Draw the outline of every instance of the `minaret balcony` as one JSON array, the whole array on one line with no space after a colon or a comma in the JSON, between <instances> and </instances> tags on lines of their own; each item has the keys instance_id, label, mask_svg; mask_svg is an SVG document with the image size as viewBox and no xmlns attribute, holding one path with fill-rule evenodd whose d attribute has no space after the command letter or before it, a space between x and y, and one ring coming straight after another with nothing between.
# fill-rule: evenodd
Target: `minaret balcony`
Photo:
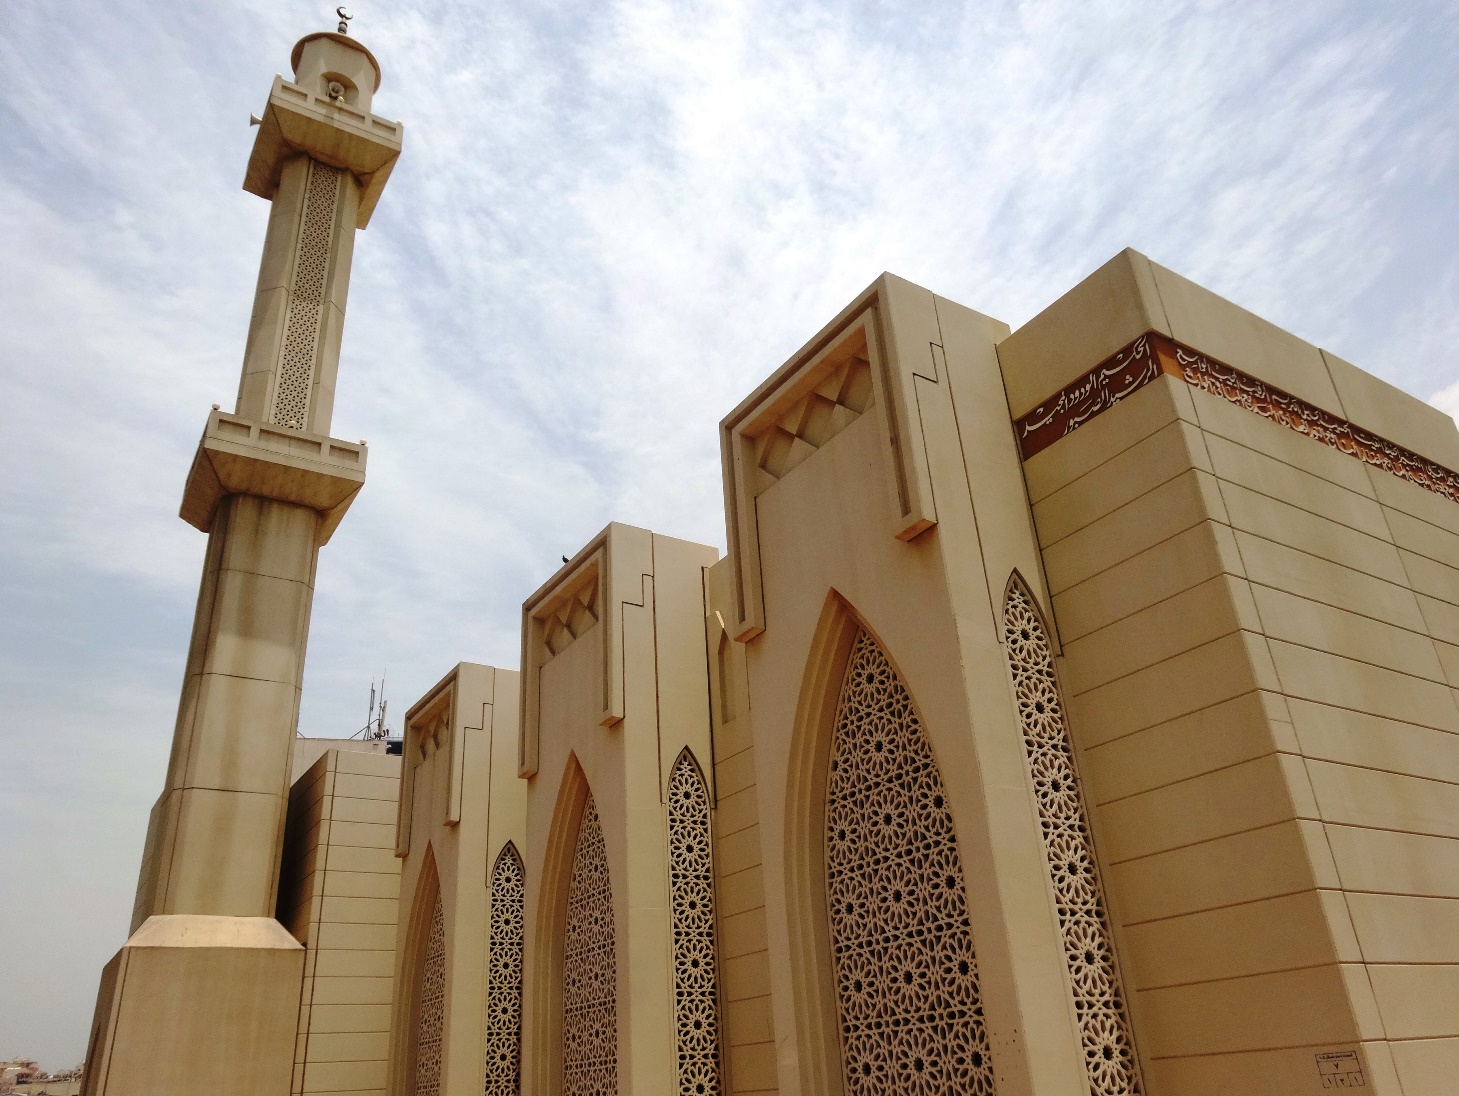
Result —
<instances>
[{"instance_id":1,"label":"minaret balcony","mask_svg":"<svg viewBox=\"0 0 1459 1096\"><path fill-rule=\"evenodd\" d=\"M250 158L243 189L271 201L278 187L284 161L302 153L332 166L350 171L359 181L362 189L355 226L365 228L402 147L403 125L351 106L342 100L316 94L276 75Z\"/></svg>"},{"instance_id":2,"label":"minaret balcony","mask_svg":"<svg viewBox=\"0 0 1459 1096\"><path fill-rule=\"evenodd\" d=\"M210 415L187 480L179 517L203 532L209 532L219 503L228 495L245 494L309 507L321 513L319 544L326 544L365 480L367 449L364 443L353 443L267 424L215 410Z\"/></svg>"}]
</instances>

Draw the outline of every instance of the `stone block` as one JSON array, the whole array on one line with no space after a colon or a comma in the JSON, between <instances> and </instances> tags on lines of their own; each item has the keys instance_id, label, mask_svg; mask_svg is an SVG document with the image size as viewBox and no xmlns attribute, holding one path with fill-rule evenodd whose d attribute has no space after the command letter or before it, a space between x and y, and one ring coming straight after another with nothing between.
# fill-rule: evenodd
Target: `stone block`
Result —
<instances>
[{"instance_id":1,"label":"stone block","mask_svg":"<svg viewBox=\"0 0 1459 1096\"><path fill-rule=\"evenodd\" d=\"M1459 469L1459 432L1452 417L1327 351L1322 351L1324 359L1348 421L1450 469Z\"/></svg>"},{"instance_id":2,"label":"stone block","mask_svg":"<svg viewBox=\"0 0 1459 1096\"><path fill-rule=\"evenodd\" d=\"M1120 862L1105 869L1106 884L1125 924L1150 921L1289 894L1311 888L1316 882L1312 852L1326 852L1320 829L1315 823L1288 820ZM1304 838L1303 829L1316 827L1315 842Z\"/></svg>"},{"instance_id":3,"label":"stone block","mask_svg":"<svg viewBox=\"0 0 1459 1096\"><path fill-rule=\"evenodd\" d=\"M156 913L202 910L212 914L249 918L274 914L274 887L283 834L285 804L282 795L224 791L202 788L191 788L169 793L177 798L178 806L170 860ZM231 870L225 874L215 868L218 863L229 863Z\"/></svg>"},{"instance_id":4,"label":"stone block","mask_svg":"<svg viewBox=\"0 0 1459 1096\"><path fill-rule=\"evenodd\" d=\"M1207 445L1214 473L1222 479L1275 499L1280 499L1381 540L1389 537L1381 506L1375 500L1267 455L1215 436L1207 435Z\"/></svg>"},{"instance_id":5,"label":"stone block","mask_svg":"<svg viewBox=\"0 0 1459 1096\"><path fill-rule=\"evenodd\" d=\"M1269 586L1253 585L1252 590L1265 632L1271 639L1284 641L1434 682L1445 682L1445 676L1432 640L1422 632L1395 626L1370 617L1313 601Z\"/></svg>"},{"instance_id":6,"label":"stone block","mask_svg":"<svg viewBox=\"0 0 1459 1096\"><path fill-rule=\"evenodd\" d=\"M1439 1093L1452 1084L1454 1077L1459 1075L1459 1038L1407 1040L1391 1043L1393 1059L1405 1092L1428 1093Z\"/></svg>"},{"instance_id":7,"label":"stone block","mask_svg":"<svg viewBox=\"0 0 1459 1096\"><path fill-rule=\"evenodd\" d=\"M325 875L322 886L322 893L327 896L355 898L396 900L398 893L398 873L342 871L332 867Z\"/></svg>"},{"instance_id":8,"label":"stone block","mask_svg":"<svg viewBox=\"0 0 1459 1096\"><path fill-rule=\"evenodd\" d=\"M1033 511L1040 542L1045 546L1053 544L1193 467L1211 471L1201 436L1196 427L1177 419L1169 425L1137 442L1124 451L1090 470L1034 504Z\"/></svg>"},{"instance_id":9,"label":"stone block","mask_svg":"<svg viewBox=\"0 0 1459 1096\"><path fill-rule=\"evenodd\" d=\"M308 1009L308 1029L312 1037L324 1033L388 1032L390 1028L390 1004L375 1004L369 1005L312 1003Z\"/></svg>"},{"instance_id":10,"label":"stone block","mask_svg":"<svg viewBox=\"0 0 1459 1096\"><path fill-rule=\"evenodd\" d=\"M1459 965L1459 899L1386 894L1347 893L1347 902L1364 957L1369 964L1398 963L1423 963ZM1457 1025L1445 1034L1459 1034Z\"/></svg>"},{"instance_id":11,"label":"stone block","mask_svg":"<svg viewBox=\"0 0 1459 1096\"><path fill-rule=\"evenodd\" d=\"M1149 331L1171 335L1148 258L1128 249L1121 252L997 345L1012 418L1019 419L1067 384Z\"/></svg>"},{"instance_id":12,"label":"stone block","mask_svg":"<svg viewBox=\"0 0 1459 1096\"><path fill-rule=\"evenodd\" d=\"M1149 264L1173 339L1341 418L1345 414L1320 349L1164 267Z\"/></svg>"},{"instance_id":13,"label":"stone block","mask_svg":"<svg viewBox=\"0 0 1459 1096\"><path fill-rule=\"evenodd\" d=\"M1402 586L1409 585L1397 548L1388 540L1376 538L1336 521L1228 481L1221 481L1220 496L1230 523L1235 528Z\"/></svg>"},{"instance_id":14,"label":"stone block","mask_svg":"<svg viewBox=\"0 0 1459 1096\"><path fill-rule=\"evenodd\" d=\"M1242 580L1219 575L1065 645L1065 686L1071 695L1078 695L1221 638L1244 628L1256 632L1260 624L1253 606L1250 587Z\"/></svg>"},{"instance_id":15,"label":"stone block","mask_svg":"<svg viewBox=\"0 0 1459 1096\"><path fill-rule=\"evenodd\" d=\"M1427 631L1427 623L1415 594L1406 587L1238 529L1234 534L1246 575L1254 583L1419 633Z\"/></svg>"},{"instance_id":16,"label":"stone block","mask_svg":"<svg viewBox=\"0 0 1459 1096\"><path fill-rule=\"evenodd\" d=\"M1259 693L1251 692L1086 750L1078 760L1085 794L1090 805L1101 805L1271 754L1285 745L1274 738L1275 730Z\"/></svg>"},{"instance_id":17,"label":"stone block","mask_svg":"<svg viewBox=\"0 0 1459 1096\"><path fill-rule=\"evenodd\" d=\"M1459 784L1459 735L1351 710L1292 698L1289 707L1302 754L1310 758L1433 779Z\"/></svg>"},{"instance_id":18,"label":"stone block","mask_svg":"<svg viewBox=\"0 0 1459 1096\"><path fill-rule=\"evenodd\" d=\"M1216 479L1194 468L1174 478L1054 544L1045 547L1043 558L1053 596L1205 520L1228 521Z\"/></svg>"},{"instance_id":19,"label":"stone block","mask_svg":"<svg viewBox=\"0 0 1459 1096\"><path fill-rule=\"evenodd\" d=\"M1459 1036L1459 966L1446 964L1400 965L1374 965L1368 970L1388 1038L1397 1040Z\"/></svg>"},{"instance_id":20,"label":"stone block","mask_svg":"<svg viewBox=\"0 0 1459 1096\"><path fill-rule=\"evenodd\" d=\"M317 1006L334 1004L351 1005L390 1005L392 996L392 978L359 976L353 977L316 976L313 982L312 1003Z\"/></svg>"},{"instance_id":21,"label":"stone block","mask_svg":"<svg viewBox=\"0 0 1459 1096\"><path fill-rule=\"evenodd\" d=\"M1349 996L1351 981L1337 964L1141 991L1140 1014L1144 1016L1142 1051L1146 1060L1187 1055L1206 1055L1337 1043L1350 1044L1366 1037L1382 1037L1375 1012L1366 1027L1355 1015ZM1223 1017L1222 1024L1210 1023L1213 1016ZM1359 965L1357 974L1366 981L1366 973Z\"/></svg>"},{"instance_id":22,"label":"stone block","mask_svg":"<svg viewBox=\"0 0 1459 1096\"><path fill-rule=\"evenodd\" d=\"M1291 696L1446 730L1459 731L1459 708L1448 686L1396 671L1271 638L1268 645L1285 693Z\"/></svg>"},{"instance_id":23,"label":"stone block","mask_svg":"<svg viewBox=\"0 0 1459 1096\"><path fill-rule=\"evenodd\" d=\"M1214 437L1254 453L1263 454L1273 460L1369 499L1377 498L1364 463L1311 437L1214 394L1191 386L1189 391L1199 425L1209 438Z\"/></svg>"},{"instance_id":24,"label":"stone block","mask_svg":"<svg viewBox=\"0 0 1459 1096\"><path fill-rule=\"evenodd\" d=\"M1180 654L1070 699L1072 733L1079 748L1088 749L1115 738L1161 724L1256 690L1280 691L1263 638L1240 631Z\"/></svg>"},{"instance_id":25,"label":"stone block","mask_svg":"<svg viewBox=\"0 0 1459 1096\"><path fill-rule=\"evenodd\" d=\"M1323 818L1326 822L1459 838L1459 785L1311 759L1306 766Z\"/></svg>"},{"instance_id":26,"label":"stone block","mask_svg":"<svg viewBox=\"0 0 1459 1096\"><path fill-rule=\"evenodd\" d=\"M1349 928L1343 924L1346 947L1336 947L1322 893L1310 890L1126 927L1122 935L1125 963L1132 990L1215 981L1361 959Z\"/></svg>"},{"instance_id":27,"label":"stone block","mask_svg":"<svg viewBox=\"0 0 1459 1096\"><path fill-rule=\"evenodd\" d=\"M387 978L393 977L394 951L336 950L315 951L315 964L312 973L320 977L364 977Z\"/></svg>"},{"instance_id":28,"label":"stone block","mask_svg":"<svg viewBox=\"0 0 1459 1096\"><path fill-rule=\"evenodd\" d=\"M293 1064L295 1033L304 950L272 917L150 916L110 964L96 1016L100 1034L91 1066L97 1076L90 1091L97 1096L193 1096L200 1092L243 1096L257 1092L287 1092Z\"/></svg>"},{"instance_id":29,"label":"stone block","mask_svg":"<svg viewBox=\"0 0 1459 1096\"><path fill-rule=\"evenodd\" d=\"M1347 825L1326 826L1327 837L1343 887L1351 891L1385 892L1459 899L1459 839Z\"/></svg>"},{"instance_id":30,"label":"stone block","mask_svg":"<svg viewBox=\"0 0 1459 1096\"><path fill-rule=\"evenodd\" d=\"M1204 521L1060 592L1052 601L1062 641L1067 644L1223 573L1238 575L1243 573L1242 560L1229 526Z\"/></svg>"},{"instance_id":31,"label":"stone block","mask_svg":"<svg viewBox=\"0 0 1459 1096\"><path fill-rule=\"evenodd\" d=\"M1112 864L1292 819L1296 813L1287 775L1279 755L1272 755L1183 781L1098 808L1103 859Z\"/></svg>"},{"instance_id":32,"label":"stone block","mask_svg":"<svg viewBox=\"0 0 1459 1096\"><path fill-rule=\"evenodd\" d=\"M1101 414L1087 421L1074 431L1026 460L1023 465L1028 501L1035 504L1176 421L1197 422L1191 407L1191 390L1182 380L1162 375L1121 402L1117 414Z\"/></svg>"}]
</instances>

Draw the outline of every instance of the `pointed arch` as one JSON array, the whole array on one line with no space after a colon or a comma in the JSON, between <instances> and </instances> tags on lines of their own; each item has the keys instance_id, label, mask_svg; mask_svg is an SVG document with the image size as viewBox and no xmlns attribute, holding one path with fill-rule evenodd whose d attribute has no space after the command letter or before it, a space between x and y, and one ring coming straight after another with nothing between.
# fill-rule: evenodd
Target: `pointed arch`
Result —
<instances>
[{"instance_id":1,"label":"pointed arch","mask_svg":"<svg viewBox=\"0 0 1459 1096\"><path fill-rule=\"evenodd\" d=\"M488 934L488 972L484 1096L518 1096L521 1085L521 1039L525 885L524 864L513 842L507 841L497 856L490 880L490 916Z\"/></svg>"},{"instance_id":2,"label":"pointed arch","mask_svg":"<svg viewBox=\"0 0 1459 1096\"><path fill-rule=\"evenodd\" d=\"M946 803L935 805L936 791L917 798L904 790L909 784L926 793L929 775L941 776L904 679L874 628L838 591L828 592L806 659L788 757L784 851L789 974L795 999L796 1051L801 1090L835 1096L945 1092L992 1093L993 1075L978 988L970 919L959 850ZM923 883L910 889L914 904L935 893L931 922L913 926L900 938L893 933L855 937L843 905L833 914L833 904L862 881L888 865ZM844 841L832 841L831 824L853 806L868 816L874 790L915 803L919 814L939 814L934 841L892 842L879 865L872 857L847 859ZM901 740L916 737L919 760L914 770L861 789L869 794L842 804L832 802L859 789L832 766L836 749L847 749L849 732L878 721ZM875 719L847 719L853 671L874 650L890 703ZM904 996L923 995L935 1008L913 1013L903 1001L888 1004L885 1014L870 1021L855 1011L868 992L891 992L890 972L913 976ZM879 984L857 986L853 968L879 962L887 976ZM934 950L930 978L925 943L940 938L945 955ZM954 866L930 881L925 868ZM943 1015L929 1020L938 1006Z\"/></svg>"},{"instance_id":3,"label":"pointed arch","mask_svg":"<svg viewBox=\"0 0 1459 1096\"><path fill-rule=\"evenodd\" d=\"M1096 856L1046 626L1034 595L1020 574L1014 570L1005 589L1003 635L1057 911L1073 999L1092 1096L1136 1096L1142 1091L1132 1029L1129 1023Z\"/></svg>"},{"instance_id":4,"label":"pointed arch","mask_svg":"<svg viewBox=\"0 0 1459 1096\"><path fill-rule=\"evenodd\" d=\"M858 630L840 686L827 766L825 825L825 880L845 1084L848 1096L887 1096L917 1093L993 1094L994 1082L961 858L940 772L909 691L882 647L868 631Z\"/></svg>"},{"instance_id":5,"label":"pointed arch","mask_svg":"<svg viewBox=\"0 0 1459 1096\"><path fill-rule=\"evenodd\" d=\"M397 1074L397 1090L409 1096L439 1096L444 1032L445 991L447 974L446 929L439 874L433 847L427 843L412 902L405 954L405 988L403 1022L397 1033L397 1045L402 1051L403 1071Z\"/></svg>"},{"instance_id":6,"label":"pointed arch","mask_svg":"<svg viewBox=\"0 0 1459 1096\"><path fill-rule=\"evenodd\" d=\"M670 863L670 902L673 949L678 1091L681 1096L718 1096L721 1091L721 1066L718 961L711 828L711 806L707 783L691 749L684 747L671 770L667 798Z\"/></svg>"},{"instance_id":7,"label":"pointed arch","mask_svg":"<svg viewBox=\"0 0 1459 1096\"><path fill-rule=\"evenodd\" d=\"M562 1096L617 1096L616 940L611 883L604 839L593 796L589 791L581 813L569 880L562 950Z\"/></svg>"}]
</instances>

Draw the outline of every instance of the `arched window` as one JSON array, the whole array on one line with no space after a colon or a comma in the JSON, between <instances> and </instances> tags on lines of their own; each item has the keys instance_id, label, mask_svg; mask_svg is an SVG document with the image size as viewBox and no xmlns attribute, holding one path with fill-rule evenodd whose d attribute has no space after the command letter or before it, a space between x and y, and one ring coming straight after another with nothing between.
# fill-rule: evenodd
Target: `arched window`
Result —
<instances>
[{"instance_id":1,"label":"arched window","mask_svg":"<svg viewBox=\"0 0 1459 1096\"><path fill-rule=\"evenodd\" d=\"M940 774L907 690L877 642L864 632L858 634L842 686L833 728L826 808L826 872L830 929L847 1096L993 1096L994 1085L960 858Z\"/></svg>"},{"instance_id":2,"label":"arched window","mask_svg":"<svg viewBox=\"0 0 1459 1096\"><path fill-rule=\"evenodd\" d=\"M617 1089L616 959L612 897L604 839L591 793L584 807L576 844L569 887L564 947L563 986L563 1096L615 1096Z\"/></svg>"},{"instance_id":3,"label":"arched window","mask_svg":"<svg viewBox=\"0 0 1459 1096\"><path fill-rule=\"evenodd\" d=\"M1004 634L1055 899L1092 1096L1132 1096L1141 1092L1131 1036L1086 811L1083 803L1048 636L1032 597L1017 575L1009 584L1005 600Z\"/></svg>"},{"instance_id":4,"label":"arched window","mask_svg":"<svg viewBox=\"0 0 1459 1096\"><path fill-rule=\"evenodd\" d=\"M678 1089L680 1096L717 1096L720 1091L720 1061L717 957L709 795L698 766L686 748L676 762L667 788L670 856L670 896L673 940Z\"/></svg>"},{"instance_id":5,"label":"arched window","mask_svg":"<svg viewBox=\"0 0 1459 1096\"><path fill-rule=\"evenodd\" d=\"M520 1090L520 1058L525 888L522 862L513 844L509 841L499 853L491 877L490 899L491 905L488 942L488 984L484 1096L517 1096Z\"/></svg>"},{"instance_id":6,"label":"arched window","mask_svg":"<svg viewBox=\"0 0 1459 1096\"><path fill-rule=\"evenodd\" d=\"M427 939L419 968L414 1088L414 1096L439 1096L441 1084L446 968L445 928L441 893L438 886L435 892Z\"/></svg>"}]
</instances>

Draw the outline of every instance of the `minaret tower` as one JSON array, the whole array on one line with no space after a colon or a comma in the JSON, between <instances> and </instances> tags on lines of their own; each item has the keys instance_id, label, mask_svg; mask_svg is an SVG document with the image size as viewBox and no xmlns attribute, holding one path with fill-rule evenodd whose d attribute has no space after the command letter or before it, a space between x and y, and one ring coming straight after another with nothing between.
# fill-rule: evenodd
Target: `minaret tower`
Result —
<instances>
[{"instance_id":1,"label":"minaret tower","mask_svg":"<svg viewBox=\"0 0 1459 1096\"><path fill-rule=\"evenodd\" d=\"M88 1057L87 1095L289 1092L303 963L301 947L273 917L317 557L365 480L366 446L329 437L355 230L366 226L401 149L402 126L370 113L382 72L370 51L347 35L342 9L338 32L309 34L292 49L293 82L276 76L247 167L244 189L272 202L235 409L210 413L187 480L180 516L209 537L165 789L151 813L129 940L104 971Z\"/></svg>"}]
</instances>

